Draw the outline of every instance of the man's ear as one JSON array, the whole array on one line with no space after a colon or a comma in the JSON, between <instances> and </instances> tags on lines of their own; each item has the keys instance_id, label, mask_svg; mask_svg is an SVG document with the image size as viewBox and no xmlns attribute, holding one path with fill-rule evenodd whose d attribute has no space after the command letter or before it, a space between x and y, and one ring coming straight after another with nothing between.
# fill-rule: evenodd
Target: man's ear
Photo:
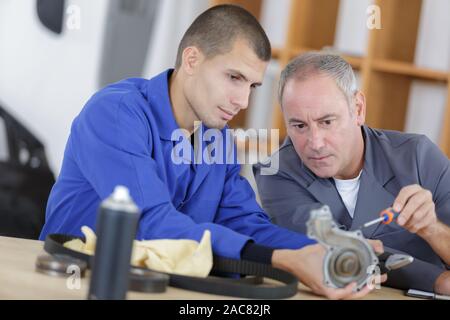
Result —
<instances>
[{"instance_id":1,"label":"man's ear","mask_svg":"<svg viewBox=\"0 0 450 320\"><path fill-rule=\"evenodd\" d=\"M182 55L182 64L181 68L189 75L193 75L196 71L201 62L204 58L202 53L198 48L194 46L191 46L184 49Z\"/></svg>"},{"instance_id":2,"label":"man's ear","mask_svg":"<svg viewBox=\"0 0 450 320\"><path fill-rule=\"evenodd\" d=\"M365 122L366 112L366 101L364 93L361 91L357 91L355 95L355 112L357 123L359 126L363 126Z\"/></svg>"}]
</instances>

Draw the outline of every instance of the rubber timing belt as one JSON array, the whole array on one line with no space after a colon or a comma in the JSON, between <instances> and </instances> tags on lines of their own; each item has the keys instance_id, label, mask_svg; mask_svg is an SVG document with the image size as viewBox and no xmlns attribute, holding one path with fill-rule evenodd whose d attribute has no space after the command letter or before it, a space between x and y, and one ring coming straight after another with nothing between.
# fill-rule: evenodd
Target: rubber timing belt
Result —
<instances>
[{"instance_id":1,"label":"rubber timing belt","mask_svg":"<svg viewBox=\"0 0 450 320\"><path fill-rule=\"evenodd\" d=\"M237 276L243 275L250 276L246 278L235 278L211 276L204 278L185 276L173 274L169 274L169 286L205 293L253 299L281 299L290 297L296 294L298 289L298 281L293 275L287 272L274 268L270 265L243 260L237 260L214 256L213 263L212 274L225 274ZM78 239L84 241L84 237L78 237L59 234L52 234L47 236L44 246L44 250L51 254L61 254L70 256L85 261L90 268L92 256L66 248L62 245L69 240ZM282 284L265 284L262 287L263 277L278 281ZM157 286L146 285L145 287L149 288L161 286ZM155 277L155 281L160 281L162 280ZM152 292L150 288L144 292ZM152 270L155 274L159 273ZM146 282L150 281L147 277Z\"/></svg>"}]
</instances>

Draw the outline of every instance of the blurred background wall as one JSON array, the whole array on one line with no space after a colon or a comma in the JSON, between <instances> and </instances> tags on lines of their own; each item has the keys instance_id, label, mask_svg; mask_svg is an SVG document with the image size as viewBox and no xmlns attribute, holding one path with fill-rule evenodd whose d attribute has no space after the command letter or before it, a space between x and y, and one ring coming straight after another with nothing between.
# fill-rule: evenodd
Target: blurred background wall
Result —
<instances>
[{"instance_id":1,"label":"blurred background wall","mask_svg":"<svg viewBox=\"0 0 450 320\"><path fill-rule=\"evenodd\" d=\"M66 141L70 131L70 124L92 94L106 84L128 77L152 77L165 69L173 66L177 47L183 33L195 17L213 3L207 0L63 0L64 7L62 31L59 35L46 28L37 16L37 0L0 0L0 104L20 120L45 144L51 166L57 175L60 168ZM415 46L414 62L416 66L448 73L450 69L450 20L447 15L450 10L450 0L423 0L420 4L420 18ZM448 91L448 82L424 81L419 77L414 79L408 92L409 96L404 131L422 133L439 144L446 110ZM337 2L338 10L334 35L333 49L351 57L367 56L369 31L366 26L368 5L372 4L372 0L342 0ZM246 128L274 128L273 111L276 107L275 95L278 76L283 63L278 59L274 59L269 66L264 84L251 99L252 103L245 118L238 126ZM292 2L301 0L262 0L259 18L275 49L284 47L292 17ZM0 158L7 156L2 148L2 136L0 132ZM359 69L355 68L360 78Z\"/></svg>"}]
</instances>

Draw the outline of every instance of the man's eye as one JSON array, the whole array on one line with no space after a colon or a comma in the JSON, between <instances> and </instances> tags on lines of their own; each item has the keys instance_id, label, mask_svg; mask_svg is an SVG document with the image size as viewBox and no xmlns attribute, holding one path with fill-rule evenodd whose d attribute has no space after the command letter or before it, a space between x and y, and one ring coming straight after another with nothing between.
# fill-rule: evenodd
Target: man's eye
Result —
<instances>
[{"instance_id":1,"label":"man's eye","mask_svg":"<svg viewBox=\"0 0 450 320\"><path fill-rule=\"evenodd\" d=\"M327 126L331 125L333 121L334 120L324 120L323 123L324 124Z\"/></svg>"},{"instance_id":2,"label":"man's eye","mask_svg":"<svg viewBox=\"0 0 450 320\"><path fill-rule=\"evenodd\" d=\"M234 75L230 75L230 79L234 81L240 80L239 79L239 77Z\"/></svg>"},{"instance_id":3,"label":"man's eye","mask_svg":"<svg viewBox=\"0 0 450 320\"><path fill-rule=\"evenodd\" d=\"M294 125L296 128L301 129L305 128L305 124L298 124Z\"/></svg>"}]
</instances>

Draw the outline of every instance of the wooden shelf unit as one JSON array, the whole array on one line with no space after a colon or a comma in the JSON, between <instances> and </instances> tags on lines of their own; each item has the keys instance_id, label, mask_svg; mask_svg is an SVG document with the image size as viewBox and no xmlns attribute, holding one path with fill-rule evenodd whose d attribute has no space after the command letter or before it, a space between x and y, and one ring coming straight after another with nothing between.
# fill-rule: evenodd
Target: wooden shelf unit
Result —
<instances>
[{"instance_id":1,"label":"wooden shelf unit","mask_svg":"<svg viewBox=\"0 0 450 320\"><path fill-rule=\"evenodd\" d=\"M367 106L367 113L366 122L370 127L403 131L404 129L411 84L413 80L422 80L446 84L448 95L445 114L442 125L440 144L441 149L450 157L450 70L442 71L419 67L414 64L416 45L422 6L422 0L375 0L375 4L381 8L381 19L382 29L369 30L369 40L365 56L361 57L342 55L353 67L361 73L362 89L366 96ZM326 48L333 48L339 7L339 0L291 0L285 45L280 48L273 48L273 58L278 60L282 68L294 57L304 52ZM262 0L211 0L211 5L222 3L234 3L242 6L251 12L259 19L261 15ZM283 119L279 106L274 106L272 128L279 128L281 140L286 134ZM245 128L245 122L246 115L243 111L240 116L232 122L231 126Z\"/></svg>"},{"instance_id":2,"label":"wooden shelf unit","mask_svg":"<svg viewBox=\"0 0 450 320\"><path fill-rule=\"evenodd\" d=\"M410 76L417 79L433 81L446 83L448 79L448 73L441 71L425 68L418 67L411 63L395 61L391 60L378 59L374 60L372 64L373 70L383 72L402 75Z\"/></svg>"}]
</instances>

